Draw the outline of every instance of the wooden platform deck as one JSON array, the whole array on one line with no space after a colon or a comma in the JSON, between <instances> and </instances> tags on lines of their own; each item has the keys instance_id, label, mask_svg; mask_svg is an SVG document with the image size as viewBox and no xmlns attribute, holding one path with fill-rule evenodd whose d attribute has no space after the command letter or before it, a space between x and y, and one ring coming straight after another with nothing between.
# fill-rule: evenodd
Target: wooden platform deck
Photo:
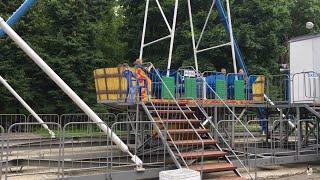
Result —
<instances>
[{"instance_id":1,"label":"wooden platform deck","mask_svg":"<svg viewBox=\"0 0 320 180\"><path fill-rule=\"evenodd\" d=\"M181 99L177 100L180 104L186 104L192 107L192 106L196 106L196 103L204 107L225 107L225 104L231 107L264 107L267 105L266 102L262 102L247 100L224 100L224 101L213 99L199 99L195 100L189 99ZM117 108L122 108L135 105L138 103L142 103L141 102L137 102L133 104L132 103L128 103L121 101L100 101L98 103ZM152 99L152 102L159 105L163 104L164 105L172 103L176 103L172 100L168 99Z\"/></svg>"}]
</instances>

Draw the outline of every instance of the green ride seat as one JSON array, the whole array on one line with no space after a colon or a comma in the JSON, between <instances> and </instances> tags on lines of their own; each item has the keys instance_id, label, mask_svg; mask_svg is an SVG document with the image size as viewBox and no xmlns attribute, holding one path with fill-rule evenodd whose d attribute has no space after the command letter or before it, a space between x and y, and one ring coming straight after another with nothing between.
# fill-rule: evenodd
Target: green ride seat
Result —
<instances>
[{"instance_id":1,"label":"green ride seat","mask_svg":"<svg viewBox=\"0 0 320 180\"><path fill-rule=\"evenodd\" d=\"M185 93L184 97L186 98L190 98L197 99L197 83L195 78L185 78L184 83L185 89Z\"/></svg>"},{"instance_id":2,"label":"green ride seat","mask_svg":"<svg viewBox=\"0 0 320 180\"><path fill-rule=\"evenodd\" d=\"M170 92L174 97L175 95L175 81L174 77L162 77L164 85L163 83L162 86L161 90L162 94L162 99L173 99L171 95L170 96ZM165 86L166 84L167 88Z\"/></svg>"},{"instance_id":3,"label":"green ride seat","mask_svg":"<svg viewBox=\"0 0 320 180\"><path fill-rule=\"evenodd\" d=\"M216 85L215 90L218 96L223 100L227 99L226 98L226 93L227 95L226 91L227 93L226 86L226 81L224 80L216 80ZM219 99L217 96L216 99Z\"/></svg>"},{"instance_id":4,"label":"green ride seat","mask_svg":"<svg viewBox=\"0 0 320 180\"><path fill-rule=\"evenodd\" d=\"M235 79L234 84L235 100L244 100L246 99L245 92L245 85L244 80L236 80Z\"/></svg>"}]
</instances>

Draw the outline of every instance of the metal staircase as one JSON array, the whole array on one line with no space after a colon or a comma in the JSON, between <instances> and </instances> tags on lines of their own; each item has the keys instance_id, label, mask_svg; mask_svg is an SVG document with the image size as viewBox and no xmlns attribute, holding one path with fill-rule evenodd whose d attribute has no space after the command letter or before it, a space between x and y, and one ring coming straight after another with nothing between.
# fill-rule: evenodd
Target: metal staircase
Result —
<instances>
[{"instance_id":1,"label":"metal staircase","mask_svg":"<svg viewBox=\"0 0 320 180\"><path fill-rule=\"evenodd\" d=\"M145 111L152 121L154 121L158 126L158 130L155 134L164 137L163 139L169 150L172 158L178 166L198 171L202 173L207 173L227 171L233 171L236 176L220 177L223 179L227 178L232 179L241 179L240 174L237 170L237 167L232 164L230 160L226 157L227 153L221 149L214 138L209 134L209 130L201 125L202 121L197 118L194 111L188 107L185 103L171 101L165 102L159 102L153 100L142 104Z\"/></svg>"},{"instance_id":2,"label":"metal staircase","mask_svg":"<svg viewBox=\"0 0 320 180\"><path fill-rule=\"evenodd\" d=\"M305 103L304 107L318 118L320 118L320 107L318 106L310 106L306 104Z\"/></svg>"},{"instance_id":3,"label":"metal staircase","mask_svg":"<svg viewBox=\"0 0 320 180\"><path fill-rule=\"evenodd\" d=\"M149 75L150 79L158 79L159 82L155 82L153 89L155 84L163 84L162 88L168 91L171 97L172 98L164 100L162 99L151 99L152 95L148 96L148 101L141 103L142 108L151 121L153 121L156 125L153 136L159 136L162 140L166 147L177 168L187 168L198 171L202 173L215 173L220 174L214 178L217 179L243 179L240 174L235 165L231 161L227 155L232 151L235 158L233 159L239 159L237 156L228 145L229 149L222 149L219 145L217 140L212 136L210 131L202 124L205 122L210 121L210 127L213 125L210 119L206 114L203 108L199 106L195 100L193 103L197 106L192 108L184 101L176 100L174 95L170 93L169 89L162 79L158 71L151 65L150 71L152 71ZM215 137L220 140L223 139L222 135L218 133L219 137ZM230 177L230 173L219 173L222 172L229 172L227 171L234 172ZM202 116L202 119L197 118ZM155 77L151 77L150 76L157 76Z\"/></svg>"}]
</instances>

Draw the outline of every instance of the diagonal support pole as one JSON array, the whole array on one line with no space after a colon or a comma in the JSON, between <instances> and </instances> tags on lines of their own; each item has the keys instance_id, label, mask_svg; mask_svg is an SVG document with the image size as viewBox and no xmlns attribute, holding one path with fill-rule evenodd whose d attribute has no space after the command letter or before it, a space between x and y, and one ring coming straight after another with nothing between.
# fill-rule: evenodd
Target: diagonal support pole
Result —
<instances>
[{"instance_id":1,"label":"diagonal support pole","mask_svg":"<svg viewBox=\"0 0 320 180\"><path fill-rule=\"evenodd\" d=\"M51 136L51 138L55 138L55 133L51 130L49 128L45 123L31 107L24 101L21 97L8 83L1 75L0 77L0 81L9 91L15 98L19 101L38 122L48 131Z\"/></svg>"},{"instance_id":2,"label":"diagonal support pole","mask_svg":"<svg viewBox=\"0 0 320 180\"><path fill-rule=\"evenodd\" d=\"M139 168L142 167L143 162L137 156L132 154L129 150L128 146L114 133L112 131L100 118L73 90L55 73L37 53L18 35L4 20L4 19L0 17L0 26L11 39L30 57L48 76L63 90L65 94L67 94L78 107L83 110L88 117L97 124L97 125L121 150L129 155L131 159Z\"/></svg>"}]
</instances>

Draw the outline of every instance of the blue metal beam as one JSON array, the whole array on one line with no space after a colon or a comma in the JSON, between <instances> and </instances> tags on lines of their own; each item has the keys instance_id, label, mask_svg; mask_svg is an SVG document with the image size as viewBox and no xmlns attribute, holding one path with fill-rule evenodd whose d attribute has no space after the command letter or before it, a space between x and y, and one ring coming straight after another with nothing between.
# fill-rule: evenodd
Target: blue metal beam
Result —
<instances>
[{"instance_id":1,"label":"blue metal beam","mask_svg":"<svg viewBox=\"0 0 320 180\"><path fill-rule=\"evenodd\" d=\"M230 33L230 31L228 23L228 17L225 9L222 4L220 0L216 0L216 1L215 5L218 11L220 20L223 24L225 29L228 34ZM243 56L242 55L240 48L239 49L238 43L235 37L234 38L234 43L236 56L237 62L238 62L240 67L243 69L245 74L248 75L247 67L246 67Z\"/></svg>"},{"instance_id":2,"label":"blue metal beam","mask_svg":"<svg viewBox=\"0 0 320 180\"><path fill-rule=\"evenodd\" d=\"M18 22L21 18L37 1L38 0L25 0L23 4L17 9L7 21L7 23L11 26L12 26ZM4 36L5 34L3 30L1 28L0 30L0 37Z\"/></svg>"},{"instance_id":3,"label":"blue metal beam","mask_svg":"<svg viewBox=\"0 0 320 180\"><path fill-rule=\"evenodd\" d=\"M222 4L220 0L216 0L216 1L215 5L218 11L220 20L223 24L225 29L228 34L230 33L228 22L228 17L226 13L225 9ZM244 72L248 77L248 73L247 68L245 64L244 59L242 55L241 51L238 45L238 43L235 37L234 38L234 43L236 56L237 62L238 62L240 67L244 70ZM258 108L259 112L258 110L259 117L262 121L260 123L261 128L262 126L262 130L266 132L267 130L267 123L263 121L265 118L265 109L263 108Z\"/></svg>"}]
</instances>

